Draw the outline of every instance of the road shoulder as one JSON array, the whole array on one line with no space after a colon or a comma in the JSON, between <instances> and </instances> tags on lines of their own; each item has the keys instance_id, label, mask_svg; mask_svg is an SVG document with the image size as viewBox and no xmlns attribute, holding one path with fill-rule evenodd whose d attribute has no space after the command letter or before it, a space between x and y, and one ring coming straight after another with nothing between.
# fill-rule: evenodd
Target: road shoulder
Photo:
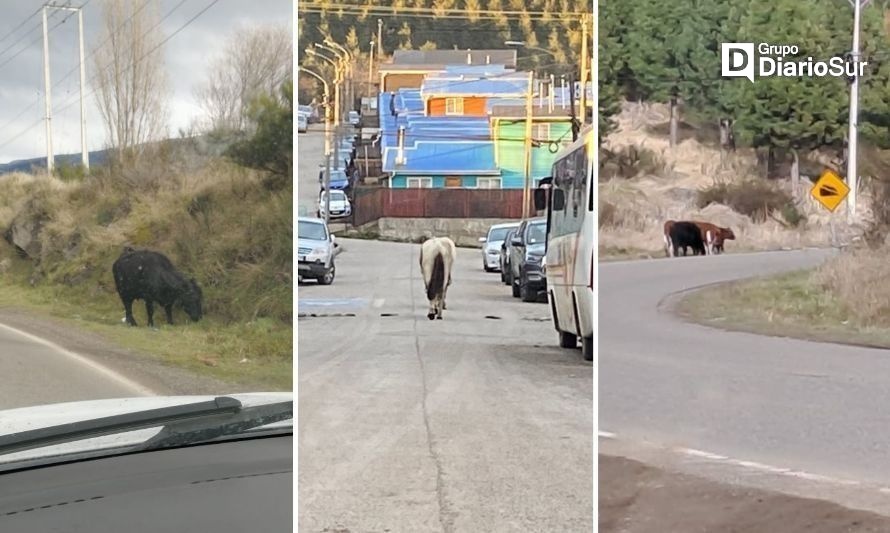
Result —
<instances>
[{"instance_id":1,"label":"road shoulder","mask_svg":"<svg viewBox=\"0 0 890 533\"><path fill-rule=\"evenodd\" d=\"M236 386L207 376L202 376L184 369L165 364L157 357L144 353L114 345L99 334L72 326L68 321L43 315L33 311L17 308L2 308L0 312L0 323L15 329L43 339L90 360L128 378L158 394L166 395L216 394L231 393Z\"/></svg>"},{"instance_id":2,"label":"road shoulder","mask_svg":"<svg viewBox=\"0 0 890 533\"><path fill-rule=\"evenodd\" d=\"M723 532L728 531L780 531L784 533L803 532L813 533L847 531L866 532L890 531L890 518L869 512L850 509L828 501L786 495L781 493L713 481L650 466L634 460L612 455L599 455L599 532L653 533L667 531Z\"/></svg>"},{"instance_id":3,"label":"road shoulder","mask_svg":"<svg viewBox=\"0 0 890 533\"><path fill-rule=\"evenodd\" d=\"M690 322L727 331L738 331L771 336L882 349L890 349L890 330L858 323L831 294L811 281L812 270L799 270L779 275L728 282L703 287L670 296L664 302L663 308Z\"/></svg>"}]
</instances>

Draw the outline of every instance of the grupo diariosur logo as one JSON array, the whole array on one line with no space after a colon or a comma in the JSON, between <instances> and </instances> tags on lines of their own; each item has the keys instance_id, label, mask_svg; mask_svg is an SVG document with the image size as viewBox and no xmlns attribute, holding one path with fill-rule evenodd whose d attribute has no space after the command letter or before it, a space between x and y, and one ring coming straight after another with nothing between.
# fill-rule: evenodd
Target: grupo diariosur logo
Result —
<instances>
[{"instance_id":1,"label":"grupo diariosur logo","mask_svg":"<svg viewBox=\"0 0 890 533\"><path fill-rule=\"evenodd\" d=\"M721 43L721 68L723 77L746 77L753 83L756 77L821 77L830 76L837 77L844 76L848 77L863 76L868 61L853 61L850 57L840 56L831 57L827 60L816 60L810 56L802 59L797 45L777 45L760 42L756 48L757 54L755 58L755 43Z\"/></svg>"}]
</instances>

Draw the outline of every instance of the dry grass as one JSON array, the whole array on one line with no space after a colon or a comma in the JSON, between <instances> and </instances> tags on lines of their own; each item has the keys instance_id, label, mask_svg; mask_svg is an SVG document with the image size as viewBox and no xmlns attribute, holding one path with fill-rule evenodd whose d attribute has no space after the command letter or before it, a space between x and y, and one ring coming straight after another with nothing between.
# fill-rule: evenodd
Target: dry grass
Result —
<instances>
[{"instance_id":1,"label":"dry grass","mask_svg":"<svg viewBox=\"0 0 890 533\"><path fill-rule=\"evenodd\" d=\"M825 263L812 275L812 281L816 286L829 293L849 311L854 319L863 326L890 327L890 248L883 246L877 249L860 248L843 254Z\"/></svg>"},{"instance_id":2,"label":"dry grass","mask_svg":"<svg viewBox=\"0 0 890 533\"><path fill-rule=\"evenodd\" d=\"M618 119L618 129L604 142L604 148L616 152L627 152L632 145L644 153L652 152L649 158L661 162L659 171L652 173L640 172L630 179L601 179L599 186L599 245L607 258L611 250L639 250L655 255L663 255L662 231L664 220L699 219L732 228L738 239L726 243L726 250L768 250L834 246L855 241L863 232L870 219L871 190L860 190L861 222L851 225L846 222L846 205L842 206L834 213L830 213L809 196L810 183L803 179L795 201L789 202L793 192L787 182L767 182L759 177L753 152L741 150L721 163L720 151L691 137L684 139L672 150L666 137L652 133L657 125L667 120L667 110L662 106L625 103ZM769 214L764 216L764 203Z\"/></svg>"}]
</instances>

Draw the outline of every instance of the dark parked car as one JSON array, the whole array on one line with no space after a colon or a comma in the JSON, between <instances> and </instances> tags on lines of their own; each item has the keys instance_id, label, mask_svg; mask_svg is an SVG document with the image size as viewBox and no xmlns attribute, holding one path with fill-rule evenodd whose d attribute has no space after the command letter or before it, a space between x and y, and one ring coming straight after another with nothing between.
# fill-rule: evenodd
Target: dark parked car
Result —
<instances>
[{"instance_id":1,"label":"dark parked car","mask_svg":"<svg viewBox=\"0 0 890 533\"><path fill-rule=\"evenodd\" d=\"M535 218L523 222L511 238L510 271L510 278L513 297L519 297L526 302L536 301L541 293L546 291L546 279L543 273L543 260L546 249L546 218Z\"/></svg>"},{"instance_id":2,"label":"dark parked car","mask_svg":"<svg viewBox=\"0 0 890 533\"><path fill-rule=\"evenodd\" d=\"M510 276L510 264L511 244L511 240L516 231L516 228L511 228L505 236L505 240L501 243L499 256L500 268L500 274L501 282L507 285L511 285Z\"/></svg>"}]
</instances>

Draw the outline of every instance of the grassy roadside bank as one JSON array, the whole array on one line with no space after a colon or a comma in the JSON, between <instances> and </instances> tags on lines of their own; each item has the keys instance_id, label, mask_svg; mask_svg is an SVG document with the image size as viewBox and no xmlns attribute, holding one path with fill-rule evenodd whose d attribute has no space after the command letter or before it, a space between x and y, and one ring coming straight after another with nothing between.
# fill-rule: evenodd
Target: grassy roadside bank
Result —
<instances>
[{"instance_id":1,"label":"grassy roadside bank","mask_svg":"<svg viewBox=\"0 0 890 533\"><path fill-rule=\"evenodd\" d=\"M738 281L712 287L694 292L677 302L675 310L686 319L713 327L824 342L832 342L890 348L890 327L874 318L853 311L846 301L847 294L825 283L826 277L844 267L849 257L830 262L817 270L801 270L770 277Z\"/></svg>"},{"instance_id":2,"label":"grassy roadside bank","mask_svg":"<svg viewBox=\"0 0 890 533\"><path fill-rule=\"evenodd\" d=\"M7 193L0 198L0 242L0 304L3 308L20 309L58 319L74 328L91 332L114 344L172 366L256 390L292 390L292 213L290 188L270 187L262 175L217 159L181 167L171 166L126 175L100 168L93 175L74 180L24 174L0 175L0 186ZM204 292L204 319L192 324L181 310L174 309L174 326L167 326L163 309L155 308L155 330L146 327L145 304L138 300L133 309L139 327L126 327L121 321L124 311L114 287L111 266L125 245L162 252L185 274L195 277Z\"/></svg>"}]
</instances>

